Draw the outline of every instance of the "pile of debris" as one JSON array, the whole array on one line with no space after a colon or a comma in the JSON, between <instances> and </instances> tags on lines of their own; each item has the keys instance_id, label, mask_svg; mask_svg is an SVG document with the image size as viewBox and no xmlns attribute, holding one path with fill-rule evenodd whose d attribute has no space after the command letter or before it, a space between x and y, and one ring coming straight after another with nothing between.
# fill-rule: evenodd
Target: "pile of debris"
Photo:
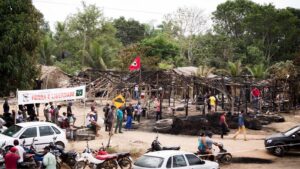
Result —
<instances>
[{"instance_id":1,"label":"pile of debris","mask_svg":"<svg viewBox=\"0 0 300 169\"><path fill-rule=\"evenodd\" d=\"M219 125L219 121L221 114L219 113L212 114L202 115L183 117L176 117L157 121L154 127L154 131L164 133L181 134L194 135L198 135L202 132L209 130L216 134L221 134L221 126ZM269 124L273 122L283 122L286 120L282 116L275 114L265 115L267 114L259 115L249 114L245 116L245 124L246 128L254 130L261 130L263 125ZM238 115L235 114L233 115L228 114L226 118L230 129L238 129Z\"/></svg>"}]
</instances>

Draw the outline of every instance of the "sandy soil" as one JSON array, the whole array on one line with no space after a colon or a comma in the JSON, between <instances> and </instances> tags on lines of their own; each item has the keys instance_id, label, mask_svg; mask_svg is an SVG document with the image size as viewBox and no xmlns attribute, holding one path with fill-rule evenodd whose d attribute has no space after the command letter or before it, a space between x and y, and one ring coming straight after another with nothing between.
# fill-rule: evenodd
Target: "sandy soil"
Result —
<instances>
[{"instance_id":1,"label":"sandy soil","mask_svg":"<svg viewBox=\"0 0 300 169\"><path fill-rule=\"evenodd\" d=\"M221 168L228 169L233 168L248 169L252 168L265 169L279 169L283 168L288 169L293 169L300 168L300 154L289 154L283 158L279 158L269 154L265 150L263 141L265 137L276 131L283 131L295 125L300 123L300 113L299 111L295 113L285 114L286 120L288 122L280 123L275 123L265 126L261 131L248 130L247 141L242 141L242 135L238 136L241 139L233 140L232 137L235 130L231 130L230 134L223 139L220 139L220 136L216 135L212 138L218 142L222 142L227 150L232 153L235 160L232 164L225 166L221 166ZM120 151L134 151L143 154L157 135L156 133L145 130L138 129L140 130L129 131L125 131L121 134L113 134L111 141L111 146ZM192 152L196 152L197 142L197 136L159 134L159 141L166 146L181 146L181 150ZM87 103L85 108L81 102L73 105L73 111L77 117L76 126L82 126L84 121L85 113L88 113L90 108L91 103ZM107 144L108 140L108 135L102 127L100 132L101 136L96 138L96 140L89 141L89 146L95 149L100 147L102 143ZM86 141L78 141L74 142L69 142L67 149L81 152L86 145ZM102 107L103 103L98 102L97 107L98 113L103 117ZM144 123L149 123L149 120L142 119L142 126L148 126ZM61 112L66 111L66 107L62 106ZM241 157L249 158L247 160L239 159ZM40 119L43 120L43 116L40 112ZM39 111L42 112L42 104ZM253 158L260 158L257 160L251 158ZM214 148L218 151L217 147Z\"/></svg>"}]
</instances>

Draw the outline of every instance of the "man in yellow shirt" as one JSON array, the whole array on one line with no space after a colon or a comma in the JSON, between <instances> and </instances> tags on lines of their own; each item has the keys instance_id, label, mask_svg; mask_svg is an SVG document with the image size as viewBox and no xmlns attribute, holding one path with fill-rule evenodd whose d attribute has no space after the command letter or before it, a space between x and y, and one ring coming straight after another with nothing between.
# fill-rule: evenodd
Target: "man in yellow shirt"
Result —
<instances>
[{"instance_id":1,"label":"man in yellow shirt","mask_svg":"<svg viewBox=\"0 0 300 169\"><path fill-rule=\"evenodd\" d=\"M212 113L215 112L216 103L216 99L215 96L211 95L209 98L210 105L211 107L211 111Z\"/></svg>"}]
</instances>

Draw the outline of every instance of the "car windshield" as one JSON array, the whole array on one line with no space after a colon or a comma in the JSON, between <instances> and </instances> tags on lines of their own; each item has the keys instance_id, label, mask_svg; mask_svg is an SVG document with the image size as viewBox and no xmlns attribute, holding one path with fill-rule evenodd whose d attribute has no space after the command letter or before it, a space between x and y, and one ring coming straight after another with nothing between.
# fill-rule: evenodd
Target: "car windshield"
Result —
<instances>
[{"instance_id":1,"label":"car windshield","mask_svg":"<svg viewBox=\"0 0 300 169\"><path fill-rule=\"evenodd\" d=\"M17 125L14 125L10 127L1 134L12 137L23 128Z\"/></svg>"},{"instance_id":2,"label":"car windshield","mask_svg":"<svg viewBox=\"0 0 300 169\"><path fill-rule=\"evenodd\" d=\"M151 168L159 168L161 167L164 160L163 158L159 157L149 156L145 155L141 157L133 164L140 167Z\"/></svg>"},{"instance_id":3,"label":"car windshield","mask_svg":"<svg viewBox=\"0 0 300 169\"><path fill-rule=\"evenodd\" d=\"M289 136L298 130L299 130L299 126L296 126L290 129L285 132L282 133L286 136Z\"/></svg>"}]
</instances>

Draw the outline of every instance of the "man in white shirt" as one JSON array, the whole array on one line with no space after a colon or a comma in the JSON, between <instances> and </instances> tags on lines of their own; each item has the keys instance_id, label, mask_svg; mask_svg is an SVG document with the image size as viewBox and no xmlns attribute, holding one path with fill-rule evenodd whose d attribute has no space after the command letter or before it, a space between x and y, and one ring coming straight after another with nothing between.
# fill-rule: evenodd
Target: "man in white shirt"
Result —
<instances>
[{"instance_id":1,"label":"man in white shirt","mask_svg":"<svg viewBox=\"0 0 300 169\"><path fill-rule=\"evenodd\" d=\"M14 145L17 149L17 154L18 154L20 158L19 157L18 163L22 163L24 160L25 151L23 147L19 145L19 141L18 140L14 140Z\"/></svg>"},{"instance_id":2,"label":"man in white shirt","mask_svg":"<svg viewBox=\"0 0 300 169\"><path fill-rule=\"evenodd\" d=\"M43 164L46 168L47 169L56 169L56 159L54 155L50 152L50 149L47 145L44 149L45 155L43 159Z\"/></svg>"}]
</instances>

